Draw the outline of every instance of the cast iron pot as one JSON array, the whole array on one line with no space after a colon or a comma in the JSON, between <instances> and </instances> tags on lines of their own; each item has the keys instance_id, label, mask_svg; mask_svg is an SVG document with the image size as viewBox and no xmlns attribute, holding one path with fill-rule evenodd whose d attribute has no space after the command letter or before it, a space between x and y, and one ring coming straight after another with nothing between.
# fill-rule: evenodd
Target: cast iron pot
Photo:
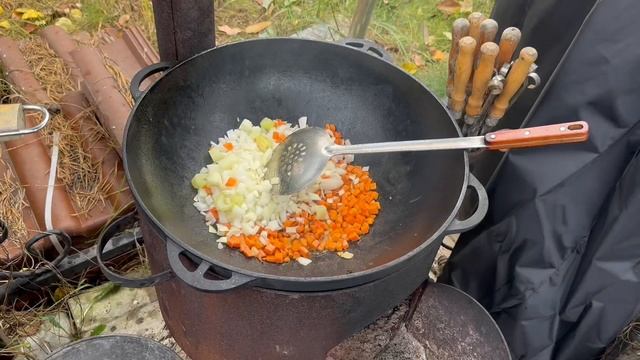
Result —
<instances>
[{"instance_id":1,"label":"cast iron pot","mask_svg":"<svg viewBox=\"0 0 640 360\"><path fill-rule=\"evenodd\" d=\"M224 291L243 285L289 291L323 291L352 287L384 277L401 268L406 261L423 251L431 244L440 242L445 234L463 232L478 223L486 213L487 202L485 190L469 173L466 151L416 152L357 156L357 162L370 166L370 173L378 185L382 209L370 233L349 250L355 254L353 260L345 261L330 253L314 257L312 265L306 267L294 262L280 266L245 258L240 252L227 249L219 250L202 217L192 205L194 193L189 181L207 162L209 144L238 126L237 118L258 121L265 116L295 121L302 116L308 116L310 125L321 126L328 122L334 123L352 143L451 137L461 136L458 127L436 97L417 80L392 64L374 55L342 44L288 38L254 40L231 44L206 51L172 67L166 64L155 65L140 72L131 82L137 102L130 116L125 132L123 148L125 171L139 210L149 218L154 229L166 239L166 249L172 272L189 284L204 291ZM481 200L476 212L463 222L454 219L469 185L478 193ZM142 95L136 88L147 76L163 70L165 74ZM197 258L201 269L191 273L179 260L179 255L185 252ZM222 281L205 279L203 270L215 270L231 277Z\"/></svg>"},{"instance_id":2,"label":"cast iron pot","mask_svg":"<svg viewBox=\"0 0 640 360\"><path fill-rule=\"evenodd\" d=\"M142 280L124 280L108 269L99 255L100 267L110 280L132 287L156 285L162 312L170 331L186 353L195 359L244 358L252 354L257 358L319 358L335 344L379 317L382 313L408 296L425 278L445 234L462 232L476 225L487 212L486 191L469 172L466 151L382 154L356 157L356 162L368 165L380 192L382 209L370 233L350 248L355 258L347 261L331 253L315 256L311 265L305 267L295 262L282 265L262 263L229 249L220 250L191 201L195 193L189 181L207 162L209 144L239 124L237 118L258 121L265 116L293 121L305 115L313 127L332 122L353 142L405 140L461 136L459 129L437 98L417 80L378 55L383 52L356 42L340 44L298 39L260 39L226 45L203 52L179 64L157 64L142 70L132 79L132 93L136 101L125 132L123 154L126 174L137 204L153 277ZM473 214L463 221L455 218L468 187L473 189L479 205ZM161 71L165 72L144 94L137 89L144 79ZM123 223L117 223L102 234L99 247L103 247Z\"/></svg>"}]
</instances>

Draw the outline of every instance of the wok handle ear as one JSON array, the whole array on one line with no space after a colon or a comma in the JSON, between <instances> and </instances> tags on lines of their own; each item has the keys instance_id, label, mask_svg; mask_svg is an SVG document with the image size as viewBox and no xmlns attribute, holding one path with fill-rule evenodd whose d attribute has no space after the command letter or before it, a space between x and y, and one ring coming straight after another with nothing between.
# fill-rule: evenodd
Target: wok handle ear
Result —
<instances>
[{"instance_id":1,"label":"wok handle ear","mask_svg":"<svg viewBox=\"0 0 640 360\"><path fill-rule=\"evenodd\" d=\"M393 63L393 58L380 46L374 42L364 39L348 38L338 42L347 46L364 52L378 57L390 63Z\"/></svg>"},{"instance_id":2,"label":"wok handle ear","mask_svg":"<svg viewBox=\"0 0 640 360\"><path fill-rule=\"evenodd\" d=\"M488 196L484 187L472 174L469 174L469 179L468 186L474 189L477 194L478 201L477 202L477 207L474 213L465 220L460 220L454 219L444 232L445 235L461 233L470 230L481 222L486 215L488 210Z\"/></svg>"},{"instance_id":3,"label":"wok handle ear","mask_svg":"<svg viewBox=\"0 0 640 360\"><path fill-rule=\"evenodd\" d=\"M173 67L173 64L169 62L159 62L145 67L136 73L132 79L130 85L130 92L133 100L137 102L144 92L140 89L143 81L149 77L155 74L169 69Z\"/></svg>"},{"instance_id":4,"label":"wok handle ear","mask_svg":"<svg viewBox=\"0 0 640 360\"><path fill-rule=\"evenodd\" d=\"M177 277L188 285L198 290L206 292L224 292L247 284L256 279L255 278L235 272L230 272L229 276L225 277L214 270L214 266L206 261L199 259L192 255L169 239L166 242L168 259L171 269ZM188 261L199 262L193 271L189 270L185 265L181 259L182 254Z\"/></svg>"},{"instance_id":5,"label":"wok handle ear","mask_svg":"<svg viewBox=\"0 0 640 360\"><path fill-rule=\"evenodd\" d=\"M169 270L144 278L127 278L112 271L105 263L105 248L108 243L119 234L134 224L137 220L136 212L132 211L116 220L104 229L98 238L96 253L96 258L102 273L112 282L121 286L129 288L142 288L149 287L170 279L173 277L173 273Z\"/></svg>"}]
</instances>

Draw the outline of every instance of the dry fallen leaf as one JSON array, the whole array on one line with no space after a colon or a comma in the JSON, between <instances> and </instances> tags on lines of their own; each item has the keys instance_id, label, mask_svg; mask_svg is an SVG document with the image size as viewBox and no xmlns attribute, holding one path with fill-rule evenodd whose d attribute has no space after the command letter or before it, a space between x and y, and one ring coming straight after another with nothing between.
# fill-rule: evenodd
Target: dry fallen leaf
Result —
<instances>
[{"instance_id":1,"label":"dry fallen leaf","mask_svg":"<svg viewBox=\"0 0 640 360\"><path fill-rule=\"evenodd\" d=\"M439 3L436 6L438 10L447 15L450 15L458 11L460 11L461 7L461 5L458 1L454 0L444 0Z\"/></svg>"},{"instance_id":2,"label":"dry fallen leaf","mask_svg":"<svg viewBox=\"0 0 640 360\"><path fill-rule=\"evenodd\" d=\"M55 25L62 28L63 29L68 33L70 33L74 31L75 30L75 26L69 18L65 17L61 17L56 20Z\"/></svg>"},{"instance_id":3,"label":"dry fallen leaf","mask_svg":"<svg viewBox=\"0 0 640 360\"><path fill-rule=\"evenodd\" d=\"M36 10L32 9L25 9L27 10L22 13L21 18L22 20L29 21L40 20L44 18L44 14Z\"/></svg>"},{"instance_id":4,"label":"dry fallen leaf","mask_svg":"<svg viewBox=\"0 0 640 360\"><path fill-rule=\"evenodd\" d=\"M463 0L460 10L462 12L473 12L473 0Z\"/></svg>"},{"instance_id":5,"label":"dry fallen leaf","mask_svg":"<svg viewBox=\"0 0 640 360\"><path fill-rule=\"evenodd\" d=\"M244 31L249 34L252 34L259 33L264 30L268 28L272 24L271 21L265 21L263 22L262 22L247 26Z\"/></svg>"},{"instance_id":6,"label":"dry fallen leaf","mask_svg":"<svg viewBox=\"0 0 640 360\"><path fill-rule=\"evenodd\" d=\"M11 28L11 23L7 20L2 20L4 21L0 21L0 28L4 29L8 29L7 30Z\"/></svg>"},{"instance_id":7,"label":"dry fallen leaf","mask_svg":"<svg viewBox=\"0 0 640 360\"><path fill-rule=\"evenodd\" d=\"M38 25L31 23L25 23L22 27L26 32L30 34L31 33L38 29Z\"/></svg>"},{"instance_id":8,"label":"dry fallen leaf","mask_svg":"<svg viewBox=\"0 0 640 360\"><path fill-rule=\"evenodd\" d=\"M413 54L412 56L412 60L415 65L419 67L421 67L425 65L425 63L424 59L421 55L417 54Z\"/></svg>"},{"instance_id":9,"label":"dry fallen leaf","mask_svg":"<svg viewBox=\"0 0 640 360\"><path fill-rule=\"evenodd\" d=\"M440 62L446 60L448 54L437 49L431 47L430 52L433 60L436 61Z\"/></svg>"},{"instance_id":10,"label":"dry fallen leaf","mask_svg":"<svg viewBox=\"0 0 640 360\"><path fill-rule=\"evenodd\" d=\"M80 20L83 16L81 10L77 9L71 9L69 13L69 17L74 20Z\"/></svg>"},{"instance_id":11,"label":"dry fallen leaf","mask_svg":"<svg viewBox=\"0 0 640 360\"><path fill-rule=\"evenodd\" d=\"M407 73L412 74L412 75L416 73L418 69L417 65L411 62L406 62L401 65L401 66Z\"/></svg>"},{"instance_id":12,"label":"dry fallen leaf","mask_svg":"<svg viewBox=\"0 0 640 360\"><path fill-rule=\"evenodd\" d=\"M129 21L130 20L130 16L129 14L125 14L119 17L117 24L121 27L125 27Z\"/></svg>"},{"instance_id":13,"label":"dry fallen leaf","mask_svg":"<svg viewBox=\"0 0 640 360\"><path fill-rule=\"evenodd\" d=\"M1 5L0 8L0 16L4 14L4 9Z\"/></svg>"},{"instance_id":14,"label":"dry fallen leaf","mask_svg":"<svg viewBox=\"0 0 640 360\"><path fill-rule=\"evenodd\" d=\"M223 26L218 26L218 30L219 30L230 36L234 36L242 32L242 29L238 28L233 28L227 25L221 25Z\"/></svg>"}]
</instances>

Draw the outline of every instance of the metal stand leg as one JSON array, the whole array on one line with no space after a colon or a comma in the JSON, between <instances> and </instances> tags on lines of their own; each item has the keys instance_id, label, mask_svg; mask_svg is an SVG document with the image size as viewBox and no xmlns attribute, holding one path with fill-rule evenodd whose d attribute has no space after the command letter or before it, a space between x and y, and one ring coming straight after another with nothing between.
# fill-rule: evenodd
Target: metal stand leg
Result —
<instances>
[{"instance_id":1,"label":"metal stand leg","mask_svg":"<svg viewBox=\"0 0 640 360\"><path fill-rule=\"evenodd\" d=\"M352 22L350 27L348 36L351 38L357 38L361 39L365 38L366 33L377 1L375 0L359 0L357 6Z\"/></svg>"}]
</instances>

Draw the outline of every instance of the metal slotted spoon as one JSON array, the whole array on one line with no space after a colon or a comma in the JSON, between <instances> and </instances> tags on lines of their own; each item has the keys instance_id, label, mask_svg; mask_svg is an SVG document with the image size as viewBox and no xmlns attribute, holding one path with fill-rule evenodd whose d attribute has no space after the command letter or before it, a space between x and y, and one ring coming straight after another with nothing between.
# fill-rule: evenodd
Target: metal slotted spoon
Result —
<instances>
[{"instance_id":1,"label":"metal slotted spoon","mask_svg":"<svg viewBox=\"0 0 640 360\"><path fill-rule=\"evenodd\" d=\"M275 148L271 158L267 164L266 178L271 179L277 177L280 181L272 187L274 192L284 195L299 192L314 183L322 173L331 157L346 154L362 154L415 151L474 149L485 148L491 150L504 150L520 148L536 147L555 144L581 142L587 140L589 131L587 123L582 121L543 126L493 132L481 136L377 143L350 145L336 145L324 129L311 127L300 129L288 136L286 140Z\"/></svg>"}]
</instances>

